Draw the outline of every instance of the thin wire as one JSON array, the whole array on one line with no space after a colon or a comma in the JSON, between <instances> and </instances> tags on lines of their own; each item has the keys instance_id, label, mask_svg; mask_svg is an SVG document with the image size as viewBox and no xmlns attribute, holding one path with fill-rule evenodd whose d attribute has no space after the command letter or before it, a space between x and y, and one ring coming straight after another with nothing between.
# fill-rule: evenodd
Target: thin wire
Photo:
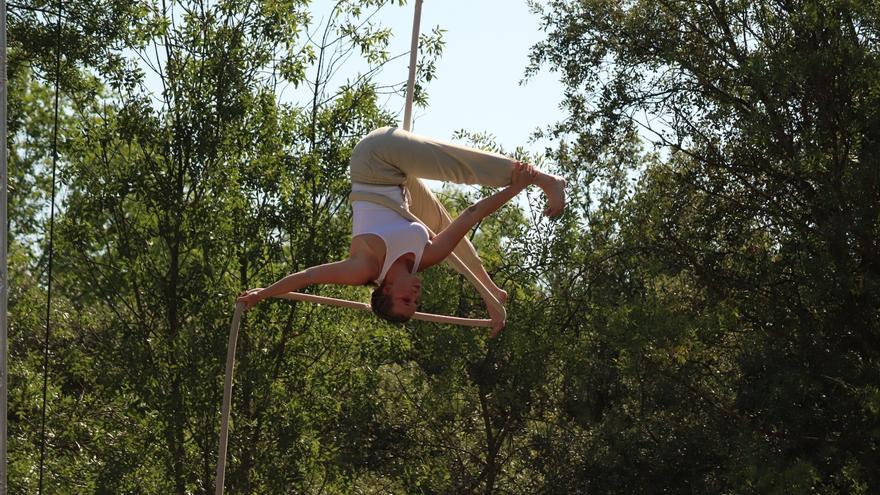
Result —
<instances>
[{"instance_id":1,"label":"thin wire","mask_svg":"<svg viewBox=\"0 0 880 495\"><path fill-rule=\"evenodd\" d=\"M46 322L44 341L43 380L41 418L41 433L39 483L39 493L43 494L46 441L46 412L49 365L49 350L52 280L52 272L54 248L54 224L56 187L56 170L58 153L57 149L61 58L61 35L63 0L59 0L56 27L56 58L53 135L52 152L52 170L48 256L48 263L47 272L48 276L47 287Z\"/></svg>"}]
</instances>

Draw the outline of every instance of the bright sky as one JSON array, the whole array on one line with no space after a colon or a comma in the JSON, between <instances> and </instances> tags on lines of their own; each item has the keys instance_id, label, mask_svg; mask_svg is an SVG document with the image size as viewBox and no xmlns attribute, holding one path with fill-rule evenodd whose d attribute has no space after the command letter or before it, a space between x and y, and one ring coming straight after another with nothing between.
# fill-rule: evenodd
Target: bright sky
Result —
<instances>
[{"instance_id":1,"label":"bright sky","mask_svg":"<svg viewBox=\"0 0 880 495\"><path fill-rule=\"evenodd\" d=\"M556 75L545 71L521 85L530 47L543 38L538 16L530 12L525 0L423 0L420 32L428 33L436 26L446 30L444 51L437 67L436 78L428 85L429 107L414 110L413 132L441 139L450 139L454 131L462 129L493 134L505 149L511 150L520 145L537 152L540 146L526 146L528 138L534 129L553 123L563 116L558 107L562 91ZM415 0L409 0L403 7L390 6L383 9L381 22L392 29L394 35L390 49L391 54L406 53L409 49ZM385 70L390 80L406 81L408 57L403 57ZM316 21L326 14L328 1L318 0L312 5ZM403 98L390 101L390 108L400 108L402 119Z\"/></svg>"},{"instance_id":2,"label":"bright sky","mask_svg":"<svg viewBox=\"0 0 880 495\"><path fill-rule=\"evenodd\" d=\"M450 140L456 130L491 133L504 149L511 151L520 145L533 152L542 151L541 144L529 145L528 140L533 131L562 119L563 114L559 107L563 90L556 75L544 70L521 85L531 46L545 38L539 27L540 18L529 11L527 0L423 0L420 32L429 34L435 26L444 29L445 46L435 72L436 78L427 85L428 107L414 109L413 132L440 139ZM406 82L415 0L408 0L405 6L387 5L374 20L391 29L393 34L389 50L390 56L405 55L388 64L377 80L382 84ZM322 25L337 0L312 0L311 7L314 25ZM337 76L342 79L353 78L367 67L355 56L351 58ZM146 70L148 84L158 95L162 85L153 70ZM403 119L404 97L394 97L387 102L387 108L398 111ZM307 86L301 86L297 91L309 92Z\"/></svg>"}]
</instances>

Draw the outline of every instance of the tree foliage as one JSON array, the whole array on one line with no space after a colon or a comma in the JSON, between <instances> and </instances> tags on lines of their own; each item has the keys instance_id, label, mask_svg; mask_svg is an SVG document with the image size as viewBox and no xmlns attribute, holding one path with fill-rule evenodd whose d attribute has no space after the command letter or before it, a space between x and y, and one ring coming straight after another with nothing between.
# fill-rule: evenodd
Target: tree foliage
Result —
<instances>
[{"instance_id":1,"label":"tree foliage","mask_svg":"<svg viewBox=\"0 0 880 495\"><path fill-rule=\"evenodd\" d=\"M541 11L549 37L533 49L533 70L546 65L559 72L568 89L565 102L570 118L547 131L564 139L559 161L596 164L576 172L607 189L582 213L592 227L582 238L589 246L583 271L593 274L582 290L590 304L591 337L610 355L593 366L615 372L598 383L613 399L602 402L604 413L579 432L626 430L622 442L587 441L584 447L606 449L602 458L586 457L567 473L572 483L604 491L641 492L660 485L676 491L783 493L867 493L878 487L876 385L878 381L878 199L878 10L875 2L706 2L551 2ZM620 147L636 138L658 150L654 157ZM684 484L668 474L684 470ZM629 412L618 409L637 398Z\"/></svg>"},{"instance_id":2,"label":"tree foliage","mask_svg":"<svg viewBox=\"0 0 880 495\"><path fill-rule=\"evenodd\" d=\"M533 6L548 36L534 47L527 74L549 67L564 81L566 119L537 133L556 143L542 155L521 146L506 153L568 177L569 209L553 222L542 219L537 190L487 219L470 234L494 280L509 292L507 328L496 341L477 331L418 322L397 327L356 312L299 303L265 302L246 314L239 343L226 483L227 493L872 493L878 490L880 279L878 275L880 55L877 2L811 0L784 2L556 0ZM59 169L47 418L46 493L213 493L224 360L233 301L240 291L346 255L350 233L348 157L357 140L375 127L394 124L399 115L383 102L404 84L377 82L389 60L390 31L378 21L393 0L335 0L321 13L309 1L108 2L65 3L59 50L53 6L31 1L14 5L10 19L10 441L10 492L36 493L39 464L47 253L47 197L52 150L55 62L60 60ZM480 317L484 311L478 294L447 267L425 272L425 311ZM426 105L444 43L440 27L422 36L416 100ZM487 190L447 188L437 193L454 213ZM455 139L504 153L491 134L462 129ZM366 300L366 288L313 287L324 294Z\"/></svg>"}]
</instances>

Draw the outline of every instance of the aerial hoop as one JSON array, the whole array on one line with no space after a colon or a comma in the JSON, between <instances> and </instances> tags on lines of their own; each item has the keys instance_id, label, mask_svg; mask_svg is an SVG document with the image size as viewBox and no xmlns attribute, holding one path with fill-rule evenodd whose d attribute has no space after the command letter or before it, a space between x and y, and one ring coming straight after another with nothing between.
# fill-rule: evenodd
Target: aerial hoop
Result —
<instances>
[{"instance_id":1,"label":"aerial hoop","mask_svg":"<svg viewBox=\"0 0 880 495\"><path fill-rule=\"evenodd\" d=\"M225 487L225 472L235 355L241 318L244 308L243 304L237 302L230 328L225 373L218 460L215 489L215 495L223 495ZM416 0L411 43L410 60L403 125L404 130L410 131L411 127L421 9L423 0ZM447 261L470 281L490 307L506 320L506 310L503 305L476 276L454 253L450 253ZM371 307L366 303L302 293L292 292L275 297L277 298L370 311ZM411 319L438 323L472 327L493 327L492 320L465 318L428 313L416 312ZM424 224L403 205L397 204L385 196L368 193L353 192L350 197L350 201L368 201L382 205L399 212L404 218ZM434 234L429 227L425 227L432 237Z\"/></svg>"},{"instance_id":2,"label":"aerial hoop","mask_svg":"<svg viewBox=\"0 0 880 495\"><path fill-rule=\"evenodd\" d=\"M237 343L238 331L244 307L242 303L237 303L235 306L234 316L230 327L224 383L224 392L221 416L221 427L219 445L219 452L215 486L215 495L223 495L225 486L225 470L228 434L228 424L230 415L232 386L235 354Z\"/></svg>"},{"instance_id":3,"label":"aerial hoop","mask_svg":"<svg viewBox=\"0 0 880 495\"><path fill-rule=\"evenodd\" d=\"M372 311L370 305L365 303L303 293L291 292L283 295L276 296L276 298L342 307L368 311ZM457 317L429 313L415 312L411 318L415 320L426 321L445 324L474 327L492 327L492 321L489 319L477 319Z\"/></svg>"}]
</instances>

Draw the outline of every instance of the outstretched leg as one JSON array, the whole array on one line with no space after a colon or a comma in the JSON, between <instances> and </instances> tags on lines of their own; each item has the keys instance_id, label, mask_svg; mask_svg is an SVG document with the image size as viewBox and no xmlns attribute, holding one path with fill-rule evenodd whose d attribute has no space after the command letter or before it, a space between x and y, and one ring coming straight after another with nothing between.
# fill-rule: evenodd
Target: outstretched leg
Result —
<instances>
[{"instance_id":1,"label":"outstretched leg","mask_svg":"<svg viewBox=\"0 0 880 495\"><path fill-rule=\"evenodd\" d=\"M479 184L491 187L504 187L509 185L516 161L506 156L421 136L394 127L383 127L372 132L357 144L352 154L351 165L352 181L383 185L402 185L410 178L421 178L461 184ZM540 172L536 183L548 197L548 207L544 214L552 216L562 212L565 201L565 181L560 177Z\"/></svg>"},{"instance_id":2,"label":"outstretched leg","mask_svg":"<svg viewBox=\"0 0 880 495\"><path fill-rule=\"evenodd\" d=\"M502 187L509 184L515 162L505 156L420 136L397 128L385 127L373 131L357 144L352 153L352 181L386 185L403 184L408 177L412 177L464 184L480 184L492 187Z\"/></svg>"}]
</instances>

